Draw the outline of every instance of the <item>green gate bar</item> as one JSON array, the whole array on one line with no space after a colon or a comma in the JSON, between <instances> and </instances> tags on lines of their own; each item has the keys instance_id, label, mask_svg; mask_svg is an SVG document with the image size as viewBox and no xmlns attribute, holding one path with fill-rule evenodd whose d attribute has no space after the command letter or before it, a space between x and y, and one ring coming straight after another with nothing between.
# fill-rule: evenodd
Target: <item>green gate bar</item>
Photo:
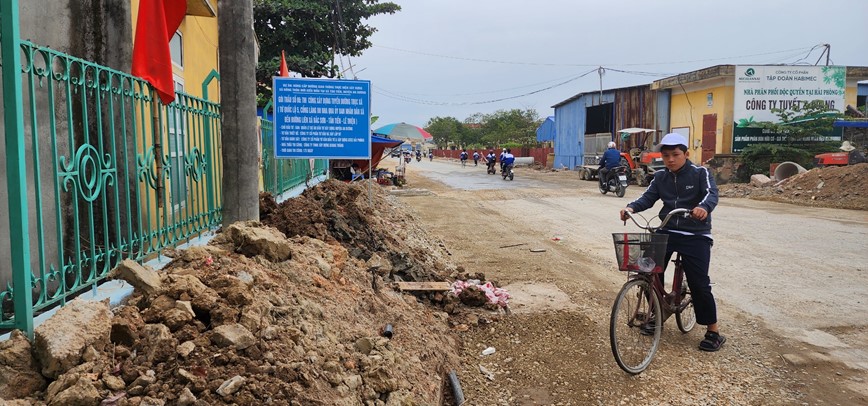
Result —
<instances>
[{"instance_id":1,"label":"green gate bar","mask_svg":"<svg viewBox=\"0 0 868 406\"><path fill-rule=\"evenodd\" d=\"M20 49L19 9L17 0L5 0L0 3L0 18L2 22L0 37L5 44L2 48L2 66L4 109L6 162L8 189L10 235L19 238L10 238L13 288L19 287L13 294L14 314L14 326L24 332L29 338L33 340L33 314L30 265L31 267L28 213L24 124L22 106L18 101L22 101L22 83L20 79L21 60Z\"/></svg>"}]
</instances>

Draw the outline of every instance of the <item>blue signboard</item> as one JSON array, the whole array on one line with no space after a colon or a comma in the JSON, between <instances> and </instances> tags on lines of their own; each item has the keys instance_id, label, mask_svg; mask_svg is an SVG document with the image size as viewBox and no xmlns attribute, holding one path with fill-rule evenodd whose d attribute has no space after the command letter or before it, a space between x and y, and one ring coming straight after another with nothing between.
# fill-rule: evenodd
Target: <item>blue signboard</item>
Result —
<instances>
[{"instance_id":1,"label":"blue signboard","mask_svg":"<svg viewBox=\"0 0 868 406\"><path fill-rule=\"evenodd\" d=\"M345 159L371 159L370 108L370 81L274 77L274 107L275 154L277 158L322 158Z\"/></svg>"}]
</instances>

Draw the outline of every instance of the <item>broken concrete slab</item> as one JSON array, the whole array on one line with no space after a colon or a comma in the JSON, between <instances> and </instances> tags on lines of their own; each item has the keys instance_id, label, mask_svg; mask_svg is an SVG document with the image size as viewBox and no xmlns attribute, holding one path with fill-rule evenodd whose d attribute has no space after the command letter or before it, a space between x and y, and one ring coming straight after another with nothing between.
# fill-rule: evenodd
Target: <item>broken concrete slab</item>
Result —
<instances>
[{"instance_id":1,"label":"broken concrete slab","mask_svg":"<svg viewBox=\"0 0 868 406\"><path fill-rule=\"evenodd\" d=\"M142 266L136 262L129 259L125 259L114 269L109 274L109 278L116 279L121 279L132 285L134 289L139 291L146 295L150 295L159 291L161 287L161 282L159 274L149 267Z\"/></svg>"},{"instance_id":2,"label":"broken concrete slab","mask_svg":"<svg viewBox=\"0 0 868 406\"><path fill-rule=\"evenodd\" d=\"M53 379L80 363L82 355L87 347L92 345L98 349L108 342L111 329L112 314L106 301L98 302L79 300L74 300L58 310L55 315L47 320L35 330L34 354L42 366L42 375Z\"/></svg>"}]
</instances>

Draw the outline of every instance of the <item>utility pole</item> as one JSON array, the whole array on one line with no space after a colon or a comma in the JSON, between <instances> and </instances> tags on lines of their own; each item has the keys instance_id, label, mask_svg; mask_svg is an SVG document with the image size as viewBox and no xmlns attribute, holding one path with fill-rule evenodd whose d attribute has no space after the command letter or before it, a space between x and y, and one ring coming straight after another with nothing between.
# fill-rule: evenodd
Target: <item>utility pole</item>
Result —
<instances>
[{"instance_id":1,"label":"utility pole","mask_svg":"<svg viewBox=\"0 0 868 406\"><path fill-rule=\"evenodd\" d=\"M253 26L253 0L233 0L220 3L218 19L219 37L219 59L221 82L221 112L223 172L222 176L223 206L223 224L228 225L237 221L259 220L259 190L258 171L260 134L257 133L256 120L256 85L255 70L256 66L255 45Z\"/></svg>"}]
</instances>

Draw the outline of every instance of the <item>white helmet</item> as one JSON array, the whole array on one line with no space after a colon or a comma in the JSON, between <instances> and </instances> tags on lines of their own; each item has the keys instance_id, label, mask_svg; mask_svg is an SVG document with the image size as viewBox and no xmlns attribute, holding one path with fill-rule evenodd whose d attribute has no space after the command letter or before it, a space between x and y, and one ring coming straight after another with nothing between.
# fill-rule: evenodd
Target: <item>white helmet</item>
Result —
<instances>
[{"instance_id":1,"label":"white helmet","mask_svg":"<svg viewBox=\"0 0 868 406\"><path fill-rule=\"evenodd\" d=\"M616 143L612 141L611 140L608 144L608 148L616 148Z\"/></svg>"}]
</instances>

